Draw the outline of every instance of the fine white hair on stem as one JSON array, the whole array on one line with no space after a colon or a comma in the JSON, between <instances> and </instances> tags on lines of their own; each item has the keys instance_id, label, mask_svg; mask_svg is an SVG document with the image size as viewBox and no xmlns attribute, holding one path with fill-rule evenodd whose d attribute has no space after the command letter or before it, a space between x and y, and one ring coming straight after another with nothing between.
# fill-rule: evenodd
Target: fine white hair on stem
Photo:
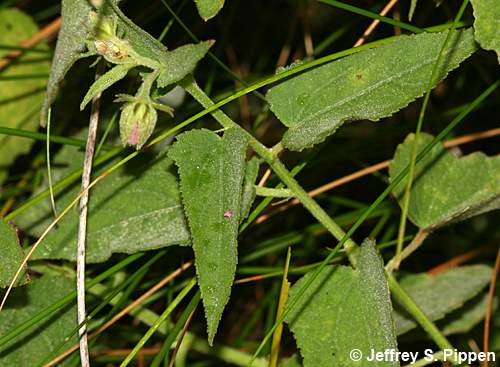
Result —
<instances>
[{"instance_id":1,"label":"fine white hair on stem","mask_svg":"<svg viewBox=\"0 0 500 367\"><path fill-rule=\"evenodd\" d=\"M86 237L89 193L88 188L90 184L92 165L95 147L100 108L100 102L101 92L92 99L91 110L86 148L84 160L81 186L83 193L80 199L80 209L78 233L77 246L77 254L76 258L77 262L77 312L79 328L80 346L80 359L82 367L90 367L89 355L86 325L85 321L86 317L85 298L85 283ZM97 66L96 79L98 79L102 73L103 69L103 64L101 63Z\"/></svg>"}]
</instances>

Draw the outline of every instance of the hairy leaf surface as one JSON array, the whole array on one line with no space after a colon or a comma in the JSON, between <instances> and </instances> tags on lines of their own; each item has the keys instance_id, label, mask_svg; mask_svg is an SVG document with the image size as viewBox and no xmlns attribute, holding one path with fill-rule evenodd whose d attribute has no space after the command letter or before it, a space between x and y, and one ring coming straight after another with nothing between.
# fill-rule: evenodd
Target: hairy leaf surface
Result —
<instances>
[{"instance_id":1,"label":"hairy leaf surface","mask_svg":"<svg viewBox=\"0 0 500 367\"><path fill-rule=\"evenodd\" d=\"M28 52L16 59L7 67L1 71L0 92L0 124L5 127L29 130L37 130L38 124L38 115L49 70L49 63L43 59L48 54L43 51L48 51L46 45L42 43L35 47L39 52ZM7 46L19 46L21 42L30 38L38 31L38 27L31 17L16 9L0 9L0 44ZM10 166L20 154L26 153L32 148L33 140L1 134L0 139L0 185L4 181ZM5 49L0 49L0 60L11 51ZM16 77L22 78L16 81ZM32 76L27 78L23 76Z\"/></svg>"},{"instance_id":2,"label":"hairy leaf surface","mask_svg":"<svg viewBox=\"0 0 500 367\"><path fill-rule=\"evenodd\" d=\"M483 265L471 265L459 267L449 269L435 276L425 274L405 275L400 280L400 284L430 320L439 320L449 313L463 306L465 302L471 299L477 295L484 289L491 279L492 271L490 267ZM414 320L401 307L395 307L394 317L396 324L398 335L404 334L417 326Z\"/></svg>"},{"instance_id":3,"label":"hairy leaf surface","mask_svg":"<svg viewBox=\"0 0 500 367\"><path fill-rule=\"evenodd\" d=\"M225 306L229 300L237 263L237 240L243 180L245 165L246 137L236 129L227 130L222 138L212 131L202 129L187 132L178 136L177 141L170 150L169 156L174 159L179 169L180 181L183 202L191 233L195 257L195 264L208 327L208 341L212 343Z\"/></svg>"},{"instance_id":4,"label":"hairy leaf surface","mask_svg":"<svg viewBox=\"0 0 500 367\"><path fill-rule=\"evenodd\" d=\"M77 328L76 316L76 308L75 304L70 304L37 324L0 348L0 366L16 366L23 367L40 366L78 341L76 334L70 335ZM0 313L0 335L5 335L11 330L66 295L75 290L74 280L63 276L50 276L46 275L38 279L33 280L28 287L15 289L10 296L4 309ZM63 361L57 366L66 366L70 364ZM69 336L69 340L63 341Z\"/></svg>"},{"instance_id":5,"label":"hairy leaf surface","mask_svg":"<svg viewBox=\"0 0 500 367\"><path fill-rule=\"evenodd\" d=\"M214 17L222 8L224 4L224 0L194 0L196 4L199 13L202 18L206 21Z\"/></svg>"},{"instance_id":6,"label":"hairy leaf surface","mask_svg":"<svg viewBox=\"0 0 500 367\"><path fill-rule=\"evenodd\" d=\"M496 0L471 0L474 11L474 15L475 19L474 23L475 37L483 49L496 51L498 58L500 64L500 2Z\"/></svg>"},{"instance_id":7,"label":"hairy leaf surface","mask_svg":"<svg viewBox=\"0 0 500 367\"><path fill-rule=\"evenodd\" d=\"M396 336L391 313L392 309L387 282L381 260L372 241L366 240L362 245L356 270L346 266L327 266L309 287L285 319L294 335L301 353L305 367L349 366L361 366L360 362L353 362L348 353L354 348L359 349L365 356L369 355L371 349L380 350L397 349ZM293 300L297 293L312 275L313 270L298 281L291 289L289 299ZM374 366L399 366L398 362L381 361L370 363Z\"/></svg>"},{"instance_id":8,"label":"hairy leaf surface","mask_svg":"<svg viewBox=\"0 0 500 367\"><path fill-rule=\"evenodd\" d=\"M24 254L19 243L15 229L6 222L0 219L0 252L1 256L0 275L0 288L7 287L9 286L24 258ZM24 271L20 275L17 282L14 284L17 286L24 284L28 279Z\"/></svg>"},{"instance_id":9,"label":"hairy leaf surface","mask_svg":"<svg viewBox=\"0 0 500 367\"><path fill-rule=\"evenodd\" d=\"M424 94L439 53L447 35L447 31L439 33L427 33L416 35L398 37L393 41L371 49L363 51L314 69L282 83L270 90L267 95L272 110L281 122L289 128L283 139L284 147L294 150L301 150L323 141L345 122L365 119L373 121L390 116ZM471 30L455 31L444 53L443 62L439 68L435 84L446 77L446 75L474 52L476 47Z\"/></svg>"},{"instance_id":10,"label":"hairy leaf surface","mask_svg":"<svg viewBox=\"0 0 500 367\"><path fill-rule=\"evenodd\" d=\"M62 0L61 17L62 21L53 59L44 102L42 108L40 118L41 125L45 126L48 109L55 99L59 89L60 84L68 71L75 62L80 58L80 54L86 49L86 41L88 37L90 29L89 22L89 14L92 8L87 0Z\"/></svg>"},{"instance_id":11,"label":"hairy leaf surface","mask_svg":"<svg viewBox=\"0 0 500 367\"><path fill-rule=\"evenodd\" d=\"M176 177L171 170L172 162L165 156L154 159L150 156L146 156L136 161L132 162L102 181L92 189L90 195L87 237L87 262L92 263L105 261L114 253L131 253L173 245L189 243L189 236L182 210ZM66 215L60 223L47 237L33 255L34 259L62 259L75 260L78 216L76 207ZM51 211L49 197L15 218L18 224L32 235L39 236L53 218ZM54 159L53 167L65 167L65 169L55 172L55 179L81 166L83 159L83 154L73 147L66 147ZM56 194L56 205L61 209L71 202L79 190L79 184L74 184L71 189Z\"/></svg>"},{"instance_id":12,"label":"hairy leaf surface","mask_svg":"<svg viewBox=\"0 0 500 367\"><path fill-rule=\"evenodd\" d=\"M159 87L165 87L179 81L193 71L199 61L203 58L214 43L214 41L207 41L196 44L190 44L182 46L168 52L166 56L162 60L162 70L157 81Z\"/></svg>"},{"instance_id":13,"label":"hairy leaf surface","mask_svg":"<svg viewBox=\"0 0 500 367\"><path fill-rule=\"evenodd\" d=\"M435 229L451 222L456 222L500 207L500 156L488 157L481 153L475 153L458 159L454 154L444 149L443 144L437 144L416 166L408 214L411 221L419 227L427 229ZM409 163L415 134L410 134L397 149L389 168L390 178L394 179ZM421 150L434 138L429 134L421 134L418 142L417 151ZM406 180L403 180L393 191L394 195L402 202Z\"/></svg>"},{"instance_id":14,"label":"hairy leaf surface","mask_svg":"<svg viewBox=\"0 0 500 367\"><path fill-rule=\"evenodd\" d=\"M115 66L102 75L92 84L87 93L82 101L80 106L80 110L83 110L86 106L97 94L101 93L117 82L125 77L130 69L134 66L130 64L120 64Z\"/></svg>"}]
</instances>

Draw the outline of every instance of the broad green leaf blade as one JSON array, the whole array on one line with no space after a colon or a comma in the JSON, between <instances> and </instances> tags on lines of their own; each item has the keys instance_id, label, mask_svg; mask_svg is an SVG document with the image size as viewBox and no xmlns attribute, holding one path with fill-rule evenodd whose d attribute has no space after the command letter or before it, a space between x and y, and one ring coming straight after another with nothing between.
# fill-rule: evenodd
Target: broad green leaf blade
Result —
<instances>
[{"instance_id":1,"label":"broad green leaf blade","mask_svg":"<svg viewBox=\"0 0 500 367\"><path fill-rule=\"evenodd\" d=\"M177 180L172 170L172 161L165 156L155 159L147 155L136 162L132 162L106 178L92 189L90 197L87 237L87 263L105 262L113 253L133 253L173 245L189 243L189 235L181 206ZM78 216L78 212L75 208L67 214L56 229L52 230L33 255L33 259L62 259L75 260ZM50 207L50 202L48 198L16 217L16 223L32 235L39 236L53 218ZM65 147L55 158L53 163L55 179L82 166L83 154L74 147ZM70 189L56 195L56 205L61 211L79 192L79 185L75 184ZM66 167L58 171L57 167Z\"/></svg>"},{"instance_id":2,"label":"broad green leaf blade","mask_svg":"<svg viewBox=\"0 0 500 367\"><path fill-rule=\"evenodd\" d=\"M190 131L177 136L177 141L170 150L169 155L176 163L179 169L180 181L183 202L191 233L195 257L196 269L207 321L208 337L209 343L212 344L223 310L229 299L236 269L237 259L237 239L243 180L245 165L246 136L236 129L227 130L222 138L212 131L203 129Z\"/></svg>"},{"instance_id":3,"label":"broad green leaf blade","mask_svg":"<svg viewBox=\"0 0 500 367\"><path fill-rule=\"evenodd\" d=\"M128 64L118 64L104 74L92 84L87 93L82 101L80 106L80 110L83 110L93 97L107 89L115 83L122 79L126 76L128 72L134 65Z\"/></svg>"},{"instance_id":4,"label":"broad green leaf blade","mask_svg":"<svg viewBox=\"0 0 500 367\"><path fill-rule=\"evenodd\" d=\"M177 82L193 71L199 61L203 58L214 43L214 41L206 41L195 44L190 44L179 47L177 49L168 52L161 61L162 63L162 70L157 81L158 87L162 88Z\"/></svg>"},{"instance_id":5,"label":"broad green leaf blade","mask_svg":"<svg viewBox=\"0 0 500 367\"><path fill-rule=\"evenodd\" d=\"M1 71L1 77L6 79L0 81L0 124L5 127L29 130L38 130L38 115L49 70L49 63L43 59L45 53L35 52L27 52ZM0 45L19 46L21 42L30 38L38 31L38 27L31 17L16 9L0 9ZM10 166L19 155L29 152L33 143L30 139L5 135L0 135L0 186L6 177ZM0 59L9 53L9 49L1 49L0 54ZM39 44L36 49L47 50L46 44ZM16 77L27 77L31 75L34 77L15 80Z\"/></svg>"},{"instance_id":6,"label":"broad green leaf blade","mask_svg":"<svg viewBox=\"0 0 500 367\"><path fill-rule=\"evenodd\" d=\"M49 359L56 356L60 352L65 350L78 341L76 334L72 335L69 340L63 343L65 338L77 327L76 316L76 307L71 304L18 336L8 343L0 348L0 365L25 367L40 366ZM4 335L15 327L27 320L69 293L75 290L73 279L68 278L63 275L57 276L50 276L46 275L38 279L33 280L28 287L18 288L13 291L8 300L5 308L0 313L0 335ZM67 366L68 362L62 362L57 366ZM60 345L62 349L56 350Z\"/></svg>"},{"instance_id":7,"label":"broad green leaf blade","mask_svg":"<svg viewBox=\"0 0 500 367\"><path fill-rule=\"evenodd\" d=\"M207 21L215 16L222 8L224 4L224 0L194 0L196 4L199 13L202 18L206 21Z\"/></svg>"},{"instance_id":8,"label":"broad green leaf blade","mask_svg":"<svg viewBox=\"0 0 500 367\"><path fill-rule=\"evenodd\" d=\"M438 144L416 165L414 182L412 188L408 216L414 224L424 229L431 230L453 222L460 221L485 212L500 208L500 156L488 157L481 153L475 153L458 159L453 153L445 150L442 144ZM410 134L397 149L389 168L390 178L394 178L409 164L412 147L414 140L414 134ZM421 150L434 138L429 134L421 134L418 143L417 151ZM392 191L398 200L402 200L406 180L404 180Z\"/></svg>"},{"instance_id":9,"label":"broad green leaf blade","mask_svg":"<svg viewBox=\"0 0 500 367\"><path fill-rule=\"evenodd\" d=\"M248 161L246 165L243 189L241 202L240 219L241 223L249 214L251 208L256 196L255 184L257 179L258 174L260 165L260 160L256 157L254 157Z\"/></svg>"},{"instance_id":10,"label":"broad green leaf blade","mask_svg":"<svg viewBox=\"0 0 500 367\"><path fill-rule=\"evenodd\" d=\"M475 19L474 23L475 37L483 49L496 51L498 58L500 64L500 2L497 0L470 0L473 6Z\"/></svg>"},{"instance_id":11,"label":"broad green leaf blade","mask_svg":"<svg viewBox=\"0 0 500 367\"><path fill-rule=\"evenodd\" d=\"M438 33L427 33L416 35L398 37L393 41L374 48L360 52L304 73L280 84L269 91L267 97L272 110L283 124L290 128L283 137L285 147L292 150L301 150L323 141L345 122L365 119L373 122L392 115L426 92L427 85L448 31ZM446 77L446 75L474 52L476 47L471 29L463 31L454 31L450 41L444 52L443 63L439 68L435 84Z\"/></svg>"},{"instance_id":12,"label":"broad green leaf blade","mask_svg":"<svg viewBox=\"0 0 500 367\"><path fill-rule=\"evenodd\" d=\"M0 288L4 288L9 286L24 258L24 254L18 240L16 232L14 228L10 226L7 222L0 220L0 252L1 256L0 277ZM26 283L28 279L24 270L20 275L15 285L18 286Z\"/></svg>"},{"instance_id":13,"label":"broad green leaf blade","mask_svg":"<svg viewBox=\"0 0 500 367\"><path fill-rule=\"evenodd\" d=\"M438 320L442 318L447 314L463 306L465 302L471 299L477 295L485 288L491 279L492 271L490 267L483 265L472 265L453 268L434 276L426 274L406 275L400 279L400 284L422 310L430 320ZM404 334L417 326L413 318L406 313L403 309L395 306L394 318L396 325L398 335Z\"/></svg>"},{"instance_id":14,"label":"broad green leaf blade","mask_svg":"<svg viewBox=\"0 0 500 367\"><path fill-rule=\"evenodd\" d=\"M297 341L305 367L356 366L364 366L367 362L354 362L349 354L352 349L359 349L366 358L372 349L379 351L390 349L397 350L396 335L391 314L392 309L387 282L381 260L372 241L366 240L362 245L356 270L345 266L327 266L314 281L291 311L285 318ZM297 282L290 291L290 300L294 299L297 293L314 273L310 272ZM370 362L370 366L399 366L399 362L379 361Z\"/></svg>"},{"instance_id":15,"label":"broad green leaf blade","mask_svg":"<svg viewBox=\"0 0 500 367\"><path fill-rule=\"evenodd\" d=\"M89 22L89 15L92 8L87 0L62 0L62 6L61 11L62 23L57 42L47 87L46 93L41 112L40 119L41 125L45 126L49 107L54 101L58 92L60 83L73 64L79 59L80 55L86 48L86 41L88 37L90 29Z\"/></svg>"}]
</instances>

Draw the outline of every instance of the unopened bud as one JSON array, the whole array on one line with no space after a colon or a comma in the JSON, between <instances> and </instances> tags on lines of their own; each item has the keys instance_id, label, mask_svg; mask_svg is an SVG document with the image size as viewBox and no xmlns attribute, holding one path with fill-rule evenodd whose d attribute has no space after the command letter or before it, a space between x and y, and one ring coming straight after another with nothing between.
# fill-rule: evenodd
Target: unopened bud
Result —
<instances>
[{"instance_id":1,"label":"unopened bud","mask_svg":"<svg viewBox=\"0 0 500 367\"><path fill-rule=\"evenodd\" d=\"M135 146L138 150L144 145L153 132L157 119L157 113L153 106L146 102L132 101L125 104L122 110L120 118L120 134L122 143L124 146L128 145Z\"/></svg>"},{"instance_id":2,"label":"unopened bud","mask_svg":"<svg viewBox=\"0 0 500 367\"><path fill-rule=\"evenodd\" d=\"M90 14L90 19L92 27L94 38L97 40L106 41L111 39L115 37L116 33L116 24L113 18L92 12Z\"/></svg>"}]
</instances>

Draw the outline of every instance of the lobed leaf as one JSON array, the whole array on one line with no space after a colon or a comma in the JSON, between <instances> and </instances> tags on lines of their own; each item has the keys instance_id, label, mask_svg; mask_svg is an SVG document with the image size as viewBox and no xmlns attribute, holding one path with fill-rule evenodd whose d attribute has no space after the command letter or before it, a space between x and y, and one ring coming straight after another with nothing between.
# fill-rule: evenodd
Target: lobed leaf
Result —
<instances>
[{"instance_id":1,"label":"lobed leaf","mask_svg":"<svg viewBox=\"0 0 500 367\"><path fill-rule=\"evenodd\" d=\"M38 127L38 113L43 97L42 93L47 82L47 75L49 71L49 63L41 59L44 54L37 52L27 52L3 69L1 75L4 80L0 81L0 122L2 126L12 128L35 131ZM21 42L30 38L39 30L32 18L19 10L5 8L0 10L0 44L7 46L19 46ZM19 155L29 152L33 144L33 140L6 135L0 135L0 186L7 176L10 166ZM0 60L9 53L9 49L0 49ZM43 42L35 48L42 50L49 50ZM16 77L23 78L16 81Z\"/></svg>"},{"instance_id":2,"label":"lobed leaf","mask_svg":"<svg viewBox=\"0 0 500 367\"><path fill-rule=\"evenodd\" d=\"M61 83L66 74L75 62L80 58L80 54L86 49L86 41L90 32L89 15L92 8L87 0L62 0L61 16L62 20L61 27L58 38L53 59L45 97L41 111L40 120L41 125L45 127L48 110L50 106L54 101L56 97Z\"/></svg>"},{"instance_id":3,"label":"lobed leaf","mask_svg":"<svg viewBox=\"0 0 500 367\"><path fill-rule=\"evenodd\" d=\"M393 41L374 48L360 52L304 73L280 84L269 91L267 97L272 110L281 122L289 128L283 139L283 143L286 148L299 151L323 141L345 122L365 119L375 121L390 116L424 94L433 69L448 32L449 31L398 37ZM435 85L477 49L471 30L454 31L444 53L443 62L439 67Z\"/></svg>"},{"instance_id":4,"label":"lobed leaf","mask_svg":"<svg viewBox=\"0 0 500 367\"><path fill-rule=\"evenodd\" d=\"M305 292L302 297L285 318L295 337L302 356L305 367L350 366L359 366L364 364L351 360L349 353L354 348L359 349L365 357L373 350L397 349L396 335L391 313L392 309L388 286L382 262L372 240L365 240L359 254L358 266L356 270L346 266L326 266ZM310 271L291 288L289 300L292 300L312 275L314 271ZM398 361L373 361L369 366L399 366Z\"/></svg>"},{"instance_id":5,"label":"lobed leaf","mask_svg":"<svg viewBox=\"0 0 500 367\"><path fill-rule=\"evenodd\" d=\"M490 267L485 265L472 265L459 267L449 269L435 276L427 274L415 274L403 276L400 280L400 284L430 320L438 320L453 311L463 306L465 302L471 299L477 295L484 289L491 279L492 271ZM400 307L395 306L394 318L396 325L398 335L404 334L417 326L414 320Z\"/></svg>"},{"instance_id":6,"label":"lobed leaf","mask_svg":"<svg viewBox=\"0 0 500 367\"><path fill-rule=\"evenodd\" d=\"M65 307L40 323L16 337L8 343L0 347L0 365L5 366L18 366L23 367L40 366L61 351L65 350L78 341L76 331L73 335L69 334L77 328L76 316L76 306L72 304ZM74 280L63 275L57 276L50 276L46 275L38 279L34 279L27 288L16 288L10 296L4 309L0 313L0 335L4 335L11 330L47 307L53 304L55 299L60 299L75 290ZM70 365L69 361L62 361L57 366L65 366ZM68 340L64 339L69 336Z\"/></svg>"},{"instance_id":7,"label":"lobed leaf","mask_svg":"<svg viewBox=\"0 0 500 367\"><path fill-rule=\"evenodd\" d=\"M471 0L474 12L475 21L474 22L475 37L481 47L487 50L492 50L496 52L500 64L500 2L497 0Z\"/></svg>"},{"instance_id":8,"label":"lobed leaf","mask_svg":"<svg viewBox=\"0 0 500 367\"><path fill-rule=\"evenodd\" d=\"M0 268L0 288L4 288L9 286L24 258L24 254L20 245L15 229L6 222L0 219L0 252L2 255L2 262ZM17 282L14 284L17 286L25 284L28 280L26 272L26 266L20 275Z\"/></svg>"},{"instance_id":9,"label":"lobed leaf","mask_svg":"<svg viewBox=\"0 0 500 367\"><path fill-rule=\"evenodd\" d=\"M452 222L460 221L482 213L500 208L500 155L493 157L488 157L481 153L475 153L459 159L452 153L444 149L443 144L437 144L415 167L415 172L408 213L409 218L415 225L428 230L435 229ZM414 134L410 134L397 149L389 168L390 178L393 179L409 164L412 147L414 143ZM434 138L429 134L421 134L418 142L417 151L421 150ZM404 180L392 190L396 198L402 202L406 180Z\"/></svg>"},{"instance_id":10,"label":"lobed leaf","mask_svg":"<svg viewBox=\"0 0 500 367\"><path fill-rule=\"evenodd\" d=\"M194 0L197 7L199 13L202 18L206 21L214 17L222 8L224 4L224 0Z\"/></svg>"},{"instance_id":11,"label":"lobed leaf","mask_svg":"<svg viewBox=\"0 0 500 367\"><path fill-rule=\"evenodd\" d=\"M93 188L90 195L87 237L87 263L105 262L113 253L133 253L178 244L187 245L190 240L181 205L176 176L171 172L172 162L164 155L152 160L148 155L120 169L111 176L105 179ZM60 259L75 260L78 217L78 212L75 208L65 216L56 228L52 230L33 255L33 259ZM39 236L53 218L48 197L16 217L16 223L33 236ZM83 161L83 154L75 147L65 147L54 159L53 168L55 179L80 167ZM71 188L56 194L56 204L60 209L69 204L79 191L79 184L74 184Z\"/></svg>"},{"instance_id":12,"label":"lobed leaf","mask_svg":"<svg viewBox=\"0 0 500 367\"><path fill-rule=\"evenodd\" d=\"M236 269L237 259L237 240L240 212L247 137L237 129L226 130L222 139L212 131L202 129L187 132L178 136L177 141L169 151L169 155L176 163L179 170L181 191L185 211L191 232L197 275L207 321L208 338L210 345L212 343L225 306L229 299Z\"/></svg>"}]
</instances>

